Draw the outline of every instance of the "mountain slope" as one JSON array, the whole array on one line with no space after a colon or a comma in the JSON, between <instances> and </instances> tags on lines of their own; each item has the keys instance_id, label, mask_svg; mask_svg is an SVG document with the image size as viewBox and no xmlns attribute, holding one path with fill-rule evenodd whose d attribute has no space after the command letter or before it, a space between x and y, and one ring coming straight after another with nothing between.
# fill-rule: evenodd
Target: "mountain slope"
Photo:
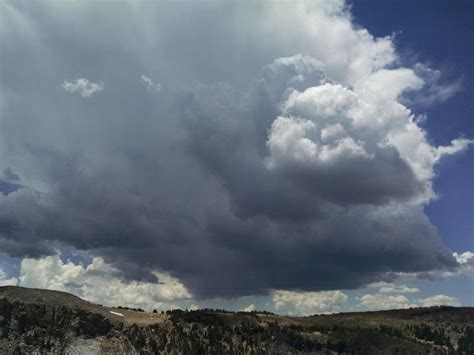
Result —
<instances>
[{"instance_id":1,"label":"mountain slope","mask_svg":"<svg viewBox=\"0 0 474 355\"><path fill-rule=\"evenodd\" d=\"M0 288L0 354L46 353L83 354L156 354L160 353L203 354L242 354L286 353L325 354L333 353L384 354L446 354L455 353L474 354L474 308L440 307L357 313L346 313L306 317L289 317L263 313L251 313L204 310L187 312L175 311L162 315L131 310L105 307L87 302L75 296L63 292L6 286Z\"/></svg>"}]
</instances>

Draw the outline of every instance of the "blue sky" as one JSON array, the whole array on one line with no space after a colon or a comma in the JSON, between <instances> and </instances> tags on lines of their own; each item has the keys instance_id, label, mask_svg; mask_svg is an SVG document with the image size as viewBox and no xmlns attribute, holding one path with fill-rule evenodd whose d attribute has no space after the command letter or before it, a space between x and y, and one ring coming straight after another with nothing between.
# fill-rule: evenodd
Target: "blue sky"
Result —
<instances>
[{"instance_id":1,"label":"blue sky","mask_svg":"<svg viewBox=\"0 0 474 355\"><path fill-rule=\"evenodd\" d=\"M0 15L1 66L0 77L0 283L69 291L96 303L161 309L200 307L264 309L280 313L304 314L437 305L473 305L474 250L472 213L474 205L473 95L474 91L472 1L364 1L322 0L303 2L164 2L158 1L102 2L2 1Z\"/></svg>"},{"instance_id":2,"label":"blue sky","mask_svg":"<svg viewBox=\"0 0 474 355\"><path fill-rule=\"evenodd\" d=\"M415 111L426 112L429 118L424 125L432 141L438 144L446 144L449 137L463 135L471 138L474 134L474 65L474 50L472 44L474 33L474 25L472 18L474 11L474 3L468 0L454 1L431 0L409 1L390 0L381 2L360 0L353 2L352 11L356 22L366 28L372 33L379 36L395 33L397 48L406 62L420 61L429 63L442 71L445 80L461 80L462 90L445 102L430 106L414 107ZM437 169L438 175L435 181L435 188L441 198L429 204L426 208L427 213L434 224L439 228L444 240L453 250L460 251L474 249L474 221L473 217L474 205L474 152L471 148L465 154L442 162Z\"/></svg>"}]
</instances>

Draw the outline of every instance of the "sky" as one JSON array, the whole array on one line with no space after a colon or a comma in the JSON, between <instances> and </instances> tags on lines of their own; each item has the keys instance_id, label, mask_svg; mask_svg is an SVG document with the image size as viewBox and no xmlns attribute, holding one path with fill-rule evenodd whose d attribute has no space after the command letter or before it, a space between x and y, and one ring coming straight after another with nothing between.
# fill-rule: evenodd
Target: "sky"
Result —
<instances>
[{"instance_id":1,"label":"sky","mask_svg":"<svg viewBox=\"0 0 474 355\"><path fill-rule=\"evenodd\" d=\"M136 1L102 2L72 1L3 1L0 8L0 284L63 290L100 304L158 309L213 307L234 310L262 310L295 315L441 305L474 306L473 180L474 132L472 122L474 83L472 63L473 5L468 1L353 1L249 2L245 1L167 2Z\"/></svg>"},{"instance_id":2,"label":"sky","mask_svg":"<svg viewBox=\"0 0 474 355\"><path fill-rule=\"evenodd\" d=\"M472 65L474 54L469 35L474 31L472 16L474 12L474 4L468 0L463 0L452 3L440 0L431 1L423 0L413 2L392 0L380 2L362 0L352 2L353 15L357 23L365 27L374 35L381 36L395 31L398 52L404 53L407 63L421 61L429 64L442 72L445 80L460 83L461 89L454 96L436 105L411 106L414 111L427 114L429 118L424 125L431 140L437 144L446 144L450 135L462 135L473 138L474 132L473 116L474 108L474 69ZM474 207L474 189L471 183L474 179L474 152L469 149L466 153L442 162L437 168L438 175L434 181L436 190L442 198L427 205L426 210L433 224L440 229L443 239L452 249L459 251L474 248L474 223L471 218Z\"/></svg>"}]
</instances>

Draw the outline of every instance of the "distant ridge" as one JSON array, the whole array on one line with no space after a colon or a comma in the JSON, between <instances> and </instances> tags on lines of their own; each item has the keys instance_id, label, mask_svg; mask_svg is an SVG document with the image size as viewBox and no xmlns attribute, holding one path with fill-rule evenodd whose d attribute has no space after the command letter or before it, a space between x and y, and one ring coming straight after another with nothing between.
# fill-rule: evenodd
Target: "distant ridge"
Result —
<instances>
[{"instance_id":1,"label":"distant ridge","mask_svg":"<svg viewBox=\"0 0 474 355\"><path fill-rule=\"evenodd\" d=\"M316 315L308 317L293 317L253 312L226 312L209 310L189 311L176 310L162 314L140 312L124 308L113 308L96 305L65 292L9 286L0 287L0 354L52 353L57 354L163 354L171 353L192 354L263 354L267 353L282 354L294 353L309 354L354 353L385 354L474 354L474 307L450 307L446 306L366 312L342 313L330 315Z\"/></svg>"}]
</instances>

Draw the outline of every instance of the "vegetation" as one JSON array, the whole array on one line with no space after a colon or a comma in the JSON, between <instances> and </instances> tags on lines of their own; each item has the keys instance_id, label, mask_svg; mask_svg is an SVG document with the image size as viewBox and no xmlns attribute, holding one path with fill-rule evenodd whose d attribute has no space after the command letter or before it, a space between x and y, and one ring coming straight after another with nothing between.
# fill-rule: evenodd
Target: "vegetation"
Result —
<instances>
[{"instance_id":1,"label":"vegetation","mask_svg":"<svg viewBox=\"0 0 474 355\"><path fill-rule=\"evenodd\" d=\"M138 312L145 312L145 310L141 308L136 308L123 306L119 306L115 308L120 309L130 310Z\"/></svg>"},{"instance_id":2,"label":"vegetation","mask_svg":"<svg viewBox=\"0 0 474 355\"><path fill-rule=\"evenodd\" d=\"M148 313L142 310L124 307L118 309L134 310L117 316L114 308L98 306L61 292L9 287L0 288L0 354L55 353L89 353L94 351L98 353L161 354L289 354L445 354L474 355L474 308L439 307L358 313L346 313L305 317L291 317L275 315L267 312L231 312L220 309L182 310L173 310Z\"/></svg>"},{"instance_id":3,"label":"vegetation","mask_svg":"<svg viewBox=\"0 0 474 355\"><path fill-rule=\"evenodd\" d=\"M469 326L465 328L465 329L462 336L461 337L458 342L458 348L457 350L459 354L467 355L470 354L474 354L474 327Z\"/></svg>"},{"instance_id":4,"label":"vegetation","mask_svg":"<svg viewBox=\"0 0 474 355\"><path fill-rule=\"evenodd\" d=\"M416 338L432 342L436 345L452 347L449 338L442 329L437 329L430 326L426 324L422 323L423 324L414 326L414 334Z\"/></svg>"}]
</instances>

